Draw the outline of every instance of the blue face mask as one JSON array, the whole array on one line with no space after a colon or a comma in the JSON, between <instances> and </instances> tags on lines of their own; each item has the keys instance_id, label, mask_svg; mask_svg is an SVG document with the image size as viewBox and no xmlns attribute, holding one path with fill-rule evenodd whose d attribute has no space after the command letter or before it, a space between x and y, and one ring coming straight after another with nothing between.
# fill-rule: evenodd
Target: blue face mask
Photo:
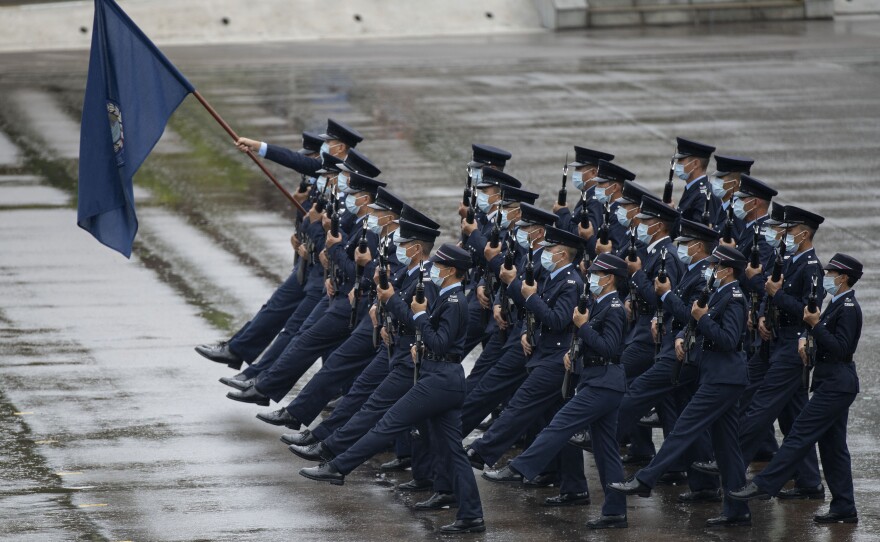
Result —
<instances>
[{"instance_id":1,"label":"blue face mask","mask_svg":"<svg viewBox=\"0 0 880 542\"><path fill-rule=\"evenodd\" d=\"M611 198L611 194L607 191L605 186L596 186L594 196L600 203L605 203L609 202Z\"/></svg>"},{"instance_id":2,"label":"blue face mask","mask_svg":"<svg viewBox=\"0 0 880 542\"><path fill-rule=\"evenodd\" d=\"M471 170L471 175L472 181L474 185L479 184L482 180L482 169L480 168L476 168Z\"/></svg>"},{"instance_id":3,"label":"blue face mask","mask_svg":"<svg viewBox=\"0 0 880 542\"><path fill-rule=\"evenodd\" d=\"M528 233L523 229L517 229L516 234L516 240L519 245L524 249L528 250L529 246L528 237Z\"/></svg>"},{"instance_id":4,"label":"blue face mask","mask_svg":"<svg viewBox=\"0 0 880 542\"><path fill-rule=\"evenodd\" d=\"M619 224L623 226L628 228L631 222L627 215L628 214L627 209L625 209L623 205L619 205L615 211L615 216Z\"/></svg>"},{"instance_id":5,"label":"blue face mask","mask_svg":"<svg viewBox=\"0 0 880 542\"><path fill-rule=\"evenodd\" d=\"M320 151L320 153L325 154L323 153L330 154L330 148L329 144L325 141L321 146Z\"/></svg>"},{"instance_id":6,"label":"blue face mask","mask_svg":"<svg viewBox=\"0 0 880 542\"><path fill-rule=\"evenodd\" d=\"M398 262L407 267L412 262L412 258L407 255L407 249L402 246L397 246L395 255Z\"/></svg>"},{"instance_id":7,"label":"blue face mask","mask_svg":"<svg viewBox=\"0 0 880 542\"><path fill-rule=\"evenodd\" d=\"M824 276L822 282L824 290L833 296L837 294L840 288L836 283L836 278L829 276Z\"/></svg>"},{"instance_id":8,"label":"blue face mask","mask_svg":"<svg viewBox=\"0 0 880 542\"><path fill-rule=\"evenodd\" d=\"M763 230L763 234L766 242L774 249L778 247L781 240L777 238L777 232L772 228L766 225Z\"/></svg>"},{"instance_id":9,"label":"blue face mask","mask_svg":"<svg viewBox=\"0 0 880 542\"><path fill-rule=\"evenodd\" d=\"M591 293L595 296L599 296L601 293L603 288L599 283L601 279L598 275L590 275L589 280L589 288Z\"/></svg>"},{"instance_id":10,"label":"blue face mask","mask_svg":"<svg viewBox=\"0 0 880 542\"><path fill-rule=\"evenodd\" d=\"M638 225L636 233L639 240L646 245L649 245L651 241L651 235L648 233L649 227L648 225L642 223Z\"/></svg>"},{"instance_id":11,"label":"blue face mask","mask_svg":"<svg viewBox=\"0 0 880 542\"><path fill-rule=\"evenodd\" d=\"M508 217L508 210L501 210L501 222L500 227L504 229L508 227L510 223L510 221Z\"/></svg>"},{"instance_id":12,"label":"blue face mask","mask_svg":"<svg viewBox=\"0 0 880 542\"><path fill-rule=\"evenodd\" d=\"M713 195L720 199L723 198L727 191L724 188L724 179L717 177L713 176L710 181L712 191Z\"/></svg>"},{"instance_id":13,"label":"blue face mask","mask_svg":"<svg viewBox=\"0 0 880 542\"><path fill-rule=\"evenodd\" d=\"M689 176L685 171L685 167L683 163L676 162L674 165L674 172L677 177L682 180L687 181Z\"/></svg>"},{"instance_id":14,"label":"blue face mask","mask_svg":"<svg viewBox=\"0 0 880 542\"><path fill-rule=\"evenodd\" d=\"M317 178L316 182L316 186L318 190L318 191L323 192L325 189L327 185L327 180L326 176L322 175Z\"/></svg>"},{"instance_id":15,"label":"blue face mask","mask_svg":"<svg viewBox=\"0 0 880 542\"><path fill-rule=\"evenodd\" d=\"M483 213L489 213L491 209L491 206L489 202L489 195L483 192L478 192L476 200L477 206Z\"/></svg>"},{"instance_id":16,"label":"blue face mask","mask_svg":"<svg viewBox=\"0 0 880 542\"><path fill-rule=\"evenodd\" d=\"M552 272L555 268L555 264L553 261L553 254L545 250L541 255L541 264L543 268L549 272Z\"/></svg>"},{"instance_id":17,"label":"blue face mask","mask_svg":"<svg viewBox=\"0 0 880 542\"><path fill-rule=\"evenodd\" d=\"M583 192L585 185L583 178L583 172L575 171L572 174L572 185L579 190Z\"/></svg>"},{"instance_id":18,"label":"blue face mask","mask_svg":"<svg viewBox=\"0 0 880 542\"><path fill-rule=\"evenodd\" d=\"M431 280L438 288L442 288L442 284L444 279L440 277L440 269L436 266L432 266L430 270L429 275Z\"/></svg>"},{"instance_id":19,"label":"blue face mask","mask_svg":"<svg viewBox=\"0 0 880 542\"><path fill-rule=\"evenodd\" d=\"M378 235L380 234L382 228L379 224L379 220L377 216L371 214L366 217L368 229L375 234Z\"/></svg>"},{"instance_id":20,"label":"blue face mask","mask_svg":"<svg viewBox=\"0 0 880 542\"><path fill-rule=\"evenodd\" d=\"M349 177L347 173L340 172L337 177L337 187L339 191L343 191L349 187L348 182Z\"/></svg>"},{"instance_id":21,"label":"blue face mask","mask_svg":"<svg viewBox=\"0 0 880 542\"><path fill-rule=\"evenodd\" d=\"M745 201L738 198L733 201L733 209L735 216L741 220L746 220L747 215L748 213L745 208Z\"/></svg>"},{"instance_id":22,"label":"blue face mask","mask_svg":"<svg viewBox=\"0 0 880 542\"><path fill-rule=\"evenodd\" d=\"M786 253L793 255L798 251L799 245L795 240L795 236L791 234L785 234L785 243Z\"/></svg>"},{"instance_id":23,"label":"blue face mask","mask_svg":"<svg viewBox=\"0 0 880 542\"><path fill-rule=\"evenodd\" d=\"M707 267L703 272L703 276L704 280L708 283L712 279L713 271L713 267ZM721 286L719 278L715 277L712 283L711 287L716 289Z\"/></svg>"},{"instance_id":24,"label":"blue face mask","mask_svg":"<svg viewBox=\"0 0 880 542\"><path fill-rule=\"evenodd\" d=\"M353 194L348 194L345 198L345 206L347 211L353 214L357 214L360 208L360 205L356 205L357 196Z\"/></svg>"},{"instance_id":25,"label":"blue face mask","mask_svg":"<svg viewBox=\"0 0 880 542\"><path fill-rule=\"evenodd\" d=\"M689 253L689 246L686 244L680 244L677 248L677 255L680 260L686 265L690 265L693 261L693 257Z\"/></svg>"}]
</instances>

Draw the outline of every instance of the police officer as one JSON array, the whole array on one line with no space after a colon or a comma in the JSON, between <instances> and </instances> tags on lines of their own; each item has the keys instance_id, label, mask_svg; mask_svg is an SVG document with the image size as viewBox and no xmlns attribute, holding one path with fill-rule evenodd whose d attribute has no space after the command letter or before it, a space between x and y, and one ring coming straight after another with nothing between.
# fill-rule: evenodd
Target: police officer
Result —
<instances>
[{"instance_id":1,"label":"police officer","mask_svg":"<svg viewBox=\"0 0 880 542\"><path fill-rule=\"evenodd\" d=\"M739 238L744 226L743 219L734 213L732 208L734 195L740 188L740 182L742 174L748 174L755 160L749 158L730 156L726 156L715 154L716 170L710 177L710 186L713 195L719 203L712 221L715 229L735 240Z\"/></svg>"},{"instance_id":2,"label":"police officer","mask_svg":"<svg viewBox=\"0 0 880 542\"><path fill-rule=\"evenodd\" d=\"M561 229L577 234L579 225L582 221L583 213L587 214L592 232L588 237L597 231L602 217L603 205L595 197L596 178L598 170L599 161L612 162L614 158L612 154L579 146L574 146L575 154L575 160L567 165L573 169L570 175L571 185L579 191L579 198L572 211L565 206L554 203L553 212L559 217L555 226Z\"/></svg>"},{"instance_id":3,"label":"police officer","mask_svg":"<svg viewBox=\"0 0 880 542\"><path fill-rule=\"evenodd\" d=\"M715 289L704 308L695 301L691 308L691 314L697 335L696 354L699 360L699 387L677 420L674 428L650 464L624 483L610 483L608 489L630 495L649 496L658 479L707 429L711 431L712 443L721 473L721 484L724 489L739 488L745 481L745 468L737 443L738 410L737 401L747 382L745 355L742 350L742 340L747 308L745 298L738 286L736 279L746 265L746 258L735 249L719 245L709 259L712 285ZM707 527L728 526L751 526L751 516L745 503L725 498L722 515L708 520ZM684 357L684 331L676 339L676 353L680 359Z\"/></svg>"},{"instance_id":4,"label":"police officer","mask_svg":"<svg viewBox=\"0 0 880 542\"><path fill-rule=\"evenodd\" d=\"M706 174L710 158L716 147L677 136L677 151L674 157L674 176L686 183L681 197L678 202L678 208L681 218L708 224L714 219L718 205L718 199L713 196ZM678 231L676 222L671 231L673 236L677 236Z\"/></svg>"},{"instance_id":5,"label":"police officer","mask_svg":"<svg viewBox=\"0 0 880 542\"><path fill-rule=\"evenodd\" d=\"M316 322L291 340L276 362L267 370L260 373L253 386L240 392L234 391L227 394L230 399L267 406L270 398L279 403L298 380L319 357L328 354L348 337L352 306L347 294L354 289L357 280L363 280L356 271L358 265L363 266L372 260L377 248L378 236L369 230L366 220L371 211L368 206L374 201L379 187L386 183L352 172L346 192L346 205L350 212L358 216L358 224L346 242L342 243L342 235L334 237L328 232L326 240L327 257L333 261L344 280L336 287L329 278L326 287L330 298L327 311L321 311ZM357 309L362 319L367 317L367 297L363 296ZM367 252L361 255L358 249L361 238L367 242ZM363 263L356 263L356 258L364 258ZM320 304L313 310L313 315L321 308Z\"/></svg>"},{"instance_id":6,"label":"police officer","mask_svg":"<svg viewBox=\"0 0 880 542\"><path fill-rule=\"evenodd\" d=\"M505 468L485 476L491 480L516 479L518 475L527 479L537 477L563 448L572 446L566 442L577 431L588 427L593 439L594 456L602 485L623 481L623 470L619 455L616 435L617 409L626 386L625 374L619 363L626 323L626 315L616 287L625 284L627 275L626 263L615 255L601 253L590 266L589 290L595 299L585 314L576 309L573 314L573 322L576 328L572 342L581 341L577 356L572 360L575 351L571 350L563 356L566 369L579 376L576 394L556 414L550 423L527 449ZM607 492L601 517L586 524L591 528L623 528L627 527L625 498L617 493ZM546 499L545 504L551 506L585 505L590 503L589 491L578 493L565 493ZM582 456L580 461L566 461L563 476L581 479L586 486Z\"/></svg>"},{"instance_id":7,"label":"police officer","mask_svg":"<svg viewBox=\"0 0 880 542\"><path fill-rule=\"evenodd\" d=\"M625 342L625 349L621 356L621 362L626 372L629 384L648 369L655 360L655 342L651 332L651 324L659 305L653 282L663 267L672 285L678 284L683 265L676 256L676 250L670 239L669 230L679 215L676 211L653 196L644 196L641 203L640 212L635 218L639 221L637 232L639 240L646 245L645 261L638 257L633 261L626 260L630 277L630 293L625 305L631 316L631 326ZM654 446L648 428L638 427L629 432L630 444L629 452L623 457L624 464L646 464L654 454Z\"/></svg>"},{"instance_id":8,"label":"police officer","mask_svg":"<svg viewBox=\"0 0 880 542\"><path fill-rule=\"evenodd\" d=\"M829 512L814 516L816 523L858 523L858 518L854 498L850 456L846 440L848 410L860 389L853 358L861 335L862 315L853 287L863 273L863 265L853 257L838 252L824 268L823 289L833 297L821 315L804 308L803 319L815 343L815 371L812 388L813 394L809 401L795 421L778 452L768 465L743 488L730 494L735 499L767 498L778 493L792 476L804 457L810 453L814 444L818 442L823 469L832 497ZM805 366L810 362L806 336L799 338L798 349Z\"/></svg>"},{"instance_id":9,"label":"police officer","mask_svg":"<svg viewBox=\"0 0 880 542\"><path fill-rule=\"evenodd\" d=\"M545 272L540 281L518 280L516 268L501 271L502 280L514 291L519 290L524 302L524 329L520 331L522 349L528 360L526 364L529 375L512 397L498 420L478 439L468 447L468 458L475 468L482 469L485 464L493 465L532 424L541 419L549 420L561 404L560 390L564 375L562 359L569 346L571 333L571 314L577 303L582 281L573 264L583 247L581 239L570 232L547 226L544 232L544 247L540 259ZM562 487L561 491L567 493L581 493L586 491L585 482L575 482L571 488ZM579 451L570 446L570 452L580 456Z\"/></svg>"},{"instance_id":10,"label":"police officer","mask_svg":"<svg viewBox=\"0 0 880 542\"><path fill-rule=\"evenodd\" d=\"M578 232L581 238L585 239L586 253L592 261L597 253L612 252L625 244L628 231L618 220L617 211L624 184L635 179L636 174L616 164L603 160L599 160L596 177L595 198L602 206L598 228L592 233L579 225Z\"/></svg>"},{"instance_id":11,"label":"police officer","mask_svg":"<svg viewBox=\"0 0 880 542\"><path fill-rule=\"evenodd\" d=\"M461 447L460 410L465 395L464 372L461 366L467 323L467 310L462 293L461 280L469 268L471 258L468 252L456 246L444 244L432 258L431 280L438 291L436 300L429 306L414 299L407 314L397 315L413 322L421 334L421 341L414 344L411 352L414 361L419 362L420 379L385 415L373 429L353 446L329 462L316 467L301 469L300 474L311 479L341 485L346 475L370 457L384 449L395 436L426 420L432 440L449 468L454 472L455 492L458 499L457 520L452 524L441 527L441 532L451 534L485 531L485 525L476 482Z\"/></svg>"}]
</instances>

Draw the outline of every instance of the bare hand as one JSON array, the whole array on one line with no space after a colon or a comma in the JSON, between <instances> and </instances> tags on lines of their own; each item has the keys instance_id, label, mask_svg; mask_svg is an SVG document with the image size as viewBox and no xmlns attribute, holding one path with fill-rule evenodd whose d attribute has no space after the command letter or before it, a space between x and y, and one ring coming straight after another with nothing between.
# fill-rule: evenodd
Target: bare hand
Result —
<instances>
[{"instance_id":1,"label":"bare hand","mask_svg":"<svg viewBox=\"0 0 880 542\"><path fill-rule=\"evenodd\" d=\"M587 309L585 313L581 314L576 306L573 315L572 320L576 327L579 328L581 327L589 321L589 309Z\"/></svg>"},{"instance_id":2,"label":"bare hand","mask_svg":"<svg viewBox=\"0 0 880 542\"><path fill-rule=\"evenodd\" d=\"M591 239L595 233L593 227L592 222L588 221L588 228L583 228L579 222L578 225L578 234L582 239L587 240Z\"/></svg>"},{"instance_id":3,"label":"bare hand","mask_svg":"<svg viewBox=\"0 0 880 542\"><path fill-rule=\"evenodd\" d=\"M473 222L468 222L466 218L461 219L461 230L463 235L468 236L472 233L477 229L477 223L475 219Z\"/></svg>"},{"instance_id":4,"label":"bare hand","mask_svg":"<svg viewBox=\"0 0 880 542\"><path fill-rule=\"evenodd\" d=\"M414 343L411 348L411 357L414 364L416 363L417 359L417 347Z\"/></svg>"},{"instance_id":5,"label":"bare hand","mask_svg":"<svg viewBox=\"0 0 880 542\"><path fill-rule=\"evenodd\" d=\"M772 331L766 327L766 320L763 316L758 319L758 331L761 338L765 341L770 341L772 338Z\"/></svg>"},{"instance_id":6,"label":"bare hand","mask_svg":"<svg viewBox=\"0 0 880 542\"><path fill-rule=\"evenodd\" d=\"M369 312L370 318L372 323L375 328L378 324L377 306L374 304L370 306Z\"/></svg>"},{"instance_id":7,"label":"bare hand","mask_svg":"<svg viewBox=\"0 0 880 542\"><path fill-rule=\"evenodd\" d=\"M728 242L724 241L723 237L719 239L719 245L731 248L736 248L736 244L735 241L731 240L731 242Z\"/></svg>"},{"instance_id":8,"label":"bare hand","mask_svg":"<svg viewBox=\"0 0 880 542\"><path fill-rule=\"evenodd\" d=\"M309 254L307 249L304 244L300 244L296 251L300 258L304 259L308 258Z\"/></svg>"},{"instance_id":9,"label":"bare hand","mask_svg":"<svg viewBox=\"0 0 880 542\"><path fill-rule=\"evenodd\" d=\"M561 205L557 202L553 204L552 211L553 213L557 213L562 209L564 209L568 207L565 205Z\"/></svg>"},{"instance_id":10,"label":"bare hand","mask_svg":"<svg viewBox=\"0 0 880 542\"><path fill-rule=\"evenodd\" d=\"M671 291L671 282L667 277L666 281L661 283L657 277L654 281L654 285L655 293L659 296L661 296L667 292Z\"/></svg>"},{"instance_id":11,"label":"bare hand","mask_svg":"<svg viewBox=\"0 0 880 542\"><path fill-rule=\"evenodd\" d=\"M253 152L258 152L262 143L260 142L249 138L239 137L235 144L238 149L242 152L246 152L249 150Z\"/></svg>"},{"instance_id":12,"label":"bare hand","mask_svg":"<svg viewBox=\"0 0 880 542\"><path fill-rule=\"evenodd\" d=\"M684 340L681 338L675 338L675 348L676 356L679 361L683 361L685 352L684 349Z\"/></svg>"},{"instance_id":13,"label":"bare hand","mask_svg":"<svg viewBox=\"0 0 880 542\"><path fill-rule=\"evenodd\" d=\"M476 295L480 304L483 309L490 309L491 305L490 299L486 296L485 291L485 286L478 286L476 291Z\"/></svg>"},{"instance_id":14,"label":"bare hand","mask_svg":"<svg viewBox=\"0 0 880 542\"><path fill-rule=\"evenodd\" d=\"M326 249L328 249L342 241L341 232L338 236L333 236L329 231L326 236L325 245Z\"/></svg>"},{"instance_id":15,"label":"bare hand","mask_svg":"<svg viewBox=\"0 0 880 542\"><path fill-rule=\"evenodd\" d=\"M745 269L745 274L747 279L751 279L755 276L763 272L763 268L760 264L757 268L754 268L749 265Z\"/></svg>"},{"instance_id":16,"label":"bare hand","mask_svg":"<svg viewBox=\"0 0 880 542\"><path fill-rule=\"evenodd\" d=\"M521 288L521 293L524 299L528 299L529 297L537 292L537 281L532 281L534 282L531 286L527 284L527 282L523 280Z\"/></svg>"},{"instance_id":17,"label":"bare hand","mask_svg":"<svg viewBox=\"0 0 880 542\"><path fill-rule=\"evenodd\" d=\"M652 338L656 343L658 336L658 328L657 323L655 319L652 319L650 328L652 337Z\"/></svg>"},{"instance_id":18,"label":"bare hand","mask_svg":"<svg viewBox=\"0 0 880 542\"><path fill-rule=\"evenodd\" d=\"M427 307L427 297L423 303L419 303L414 296L410 304L410 307L413 313L415 314L426 311Z\"/></svg>"},{"instance_id":19,"label":"bare hand","mask_svg":"<svg viewBox=\"0 0 880 542\"><path fill-rule=\"evenodd\" d=\"M502 244L499 242L496 248L492 248L490 243L487 243L484 249L484 256L487 262L491 261L501 253Z\"/></svg>"},{"instance_id":20,"label":"bare hand","mask_svg":"<svg viewBox=\"0 0 880 542\"><path fill-rule=\"evenodd\" d=\"M704 315L708 313L708 305L705 307L700 307L695 300L692 306L691 313L692 317L698 322Z\"/></svg>"},{"instance_id":21,"label":"bare hand","mask_svg":"<svg viewBox=\"0 0 880 542\"><path fill-rule=\"evenodd\" d=\"M808 361L809 362L806 350L806 339L801 337L798 341L798 353L804 365L808 365Z\"/></svg>"},{"instance_id":22,"label":"bare hand","mask_svg":"<svg viewBox=\"0 0 880 542\"><path fill-rule=\"evenodd\" d=\"M325 280L325 288L329 297L331 297L335 295L335 289L332 280L328 278L328 279Z\"/></svg>"},{"instance_id":23,"label":"bare hand","mask_svg":"<svg viewBox=\"0 0 880 542\"><path fill-rule=\"evenodd\" d=\"M460 218L464 219L467 215L469 210L469 206L465 205L460 201L459 202L458 213L460 217Z\"/></svg>"},{"instance_id":24,"label":"bare hand","mask_svg":"<svg viewBox=\"0 0 880 542\"><path fill-rule=\"evenodd\" d=\"M509 325L502 315L502 310L500 305L495 305L493 308L493 316L496 323L501 330L506 330Z\"/></svg>"},{"instance_id":25,"label":"bare hand","mask_svg":"<svg viewBox=\"0 0 880 542\"><path fill-rule=\"evenodd\" d=\"M523 349L523 351L526 356L530 356L532 352L532 348L527 339L527 334L522 334L521 339L521 345Z\"/></svg>"},{"instance_id":26,"label":"bare hand","mask_svg":"<svg viewBox=\"0 0 880 542\"><path fill-rule=\"evenodd\" d=\"M322 218L323 213L319 213L316 209L316 205L314 205L310 208L306 217L310 223L315 223Z\"/></svg>"},{"instance_id":27,"label":"bare hand","mask_svg":"<svg viewBox=\"0 0 880 542\"><path fill-rule=\"evenodd\" d=\"M363 267L370 263L373 259L372 254L368 247L366 251L355 250L354 253L355 258L354 259L356 264Z\"/></svg>"},{"instance_id":28,"label":"bare hand","mask_svg":"<svg viewBox=\"0 0 880 542\"><path fill-rule=\"evenodd\" d=\"M603 243L598 239L595 246L595 250L597 254L610 253L614 249L610 239L610 237L607 243Z\"/></svg>"},{"instance_id":29,"label":"bare hand","mask_svg":"<svg viewBox=\"0 0 880 542\"><path fill-rule=\"evenodd\" d=\"M383 289L379 284L378 279L375 284L376 284L376 294L378 299L384 303L388 302L394 294L395 292L393 285L389 282L388 288Z\"/></svg>"},{"instance_id":30,"label":"bare hand","mask_svg":"<svg viewBox=\"0 0 880 542\"><path fill-rule=\"evenodd\" d=\"M626 259L627 266L629 275L634 275L637 271L642 269L642 262L638 256L635 261L631 261L628 259Z\"/></svg>"},{"instance_id":31,"label":"bare hand","mask_svg":"<svg viewBox=\"0 0 880 542\"><path fill-rule=\"evenodd\" d=\"M291 235L290 240L291 245L295 252L298 252L298 249L302 243L300 241L297 234L295 233Z\"/></svg>"},{"instance_id":32,"label":"bare hand","mask_svg":"<svg viewBox=\"0 0 880 542\"><path fill-rule=\"evenodd\" d=\"M628 298L624 303L624 307L628 320L632 319L633 315L632 310L632 304L631 302Z\"/></svg>"},{"instance_id":33,"label":"bare hand","mask_svg":"<svg viewBox=\"0 0 880 542\"><path fill-rule=\"evenodd\" d=\"M780 275L779 281L775 282L772 281L772 277L768 277L765 283L765 290L768 295L772 297L782 288L782 284L785 276Z\"/></svg>"},{"instance_id":34,"label":"bare hand","mask_svg":"<svg viewBox=\"0 0 880 542\"><path fill-rule=\"evenodd\" d=\"M815 327L818 323L820 318L820 312L818 309L814 312L809 312L809 308L806 306L804 306L803 320L807 325L811 327Z\"/></svg>"},{"instance_id":35,"label":"bare hand","mask_svg":"<svg viewBox=\"0 0 880 542\"><path fill-rule=\"evenodd\" d=\"M570 357L568 353L565 353L563 360L565 369L568 371L572 370Z\"/></svg>"},{"instance_id":36,"label":"bare hand","mask_svg":"<svg viewBox=\"0 0 880 542\"><path fill-rule=\"evenodd\" d=\"M385 327L383 326L380 330L380 335L382 339L382 340L385 344L387 348L391 346L391 338L387 331Z\"/></svg>"},{"instance_id":37,"label":"bare hand","mask_svg":"<svg viewBox=\"0 0 880 542\"><path fill-rule=\"evenodd\" d=\"M354 305L356 300L355 295L355 290L356 289L352 288L348 295L348 299L351 305Z\"/></svg>"},{"instance_id":38,"label":"bare hand","mask_svg":"<svg viewBox=\"0 0 880 542\"><path fill-rule=\"evenodd\" d=\"M326 269L329 265L329 260L327 255L326 250L322 250L319 254L319 260L322 266Z\"/></svg>"},{"instance_id":39,"label":"bare hand","mask_svg":"<svg viewBox=\"0 0 880 542\"><path fill-rule=\"evenodd\" d=\"M508 285L511 284L516 277L518 272L515 266L511 266L509 270L502 266L500 270L499 275L501 281Z\"/></svg>"}]
</instances>

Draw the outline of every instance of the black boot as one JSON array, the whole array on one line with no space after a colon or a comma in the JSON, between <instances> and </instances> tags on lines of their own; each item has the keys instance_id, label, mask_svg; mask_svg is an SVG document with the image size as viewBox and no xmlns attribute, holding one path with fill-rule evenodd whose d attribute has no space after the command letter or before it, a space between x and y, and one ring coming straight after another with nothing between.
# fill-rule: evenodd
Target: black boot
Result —
<instances>
[{"instance_id":1,"label":"black boot","mask_svg":"<svg viewBox=\"0 0 880 542\"><path fill-rule=\"evenodd\" d=\"M279 426L284 426L297 431L301 427L301 423L286 410L286 408L282 408L277 410L266 413L260 413L256 415L256 418L272 425Z\"/></svg>"},{"instance_id":2,"label":"black boot","mask_svg":"<svg viewBox=\"0 0 880 542\"><path fill-rule=\"evenodd\" d=\"M343 485L345 476L338 471L331 463L323 463L315 467L304 468L299 471L299 474L305 477L316 481L327 482L333 485Z\"/></svg>"},{"instance_id":3,"label":"black boot","mask_svg":"<svg viewBox=\"0 0 880 542\"><path fill-rule=\"evenodd\" d=\"M435 510L452 508L456 508L458 505L457 500L453 494L443 493L434 493L427 501L417 502L414 506L414 510Z\"/></svg>"},{"instance_id":4,"label":"black boot","mask_svg":"<svg viewBox=\"0 0 880 542\"><path fill-rule=\"evenodd\" d=\"M243 360L229 348L227 340L216 344L205 344L195 347L195 351L204 357L214 362L226 364L231 368L238 370L241 367Z\"/></svg>"},{"instance_id":5,"label":"black boot","mask_svg":"<svg viewBox=\"0 0 880 542\"><path fill-rule=\"evenodd\" d=\"M444 534L475 533L485 531L485 524L483 518L474 518L476 519L457 520L452 524L446 525L441 527L440 532Z\"/></svg>"},{"instance_id":6,"label":"black boot","mask_svg":"<svg viewBox=\"0 0 880 542\"><path fill-rule=\"evenodd\" d=\"M316 437L311 433L309 429L306 429L297 433L289 434L285 434L280 437L281 441L289 445L306 446L317 443L318 441Z\"/></svg>"},{"instance_id":7,"label":"black boot","mask_svg":"<svg viewBox=\"0 0 880 542\"><path fill-rule=\"evenodd\" d=\"M853 524L858 523L858 517L855 511L847 514L841 513L829 512L823 514L814 516L813 520L817 523L829 524L834 523L844 523Z\"/></svg>"},{"instance_id":8,"label":"black boot","mask_svg":"<svg viewBox=\"0 0 880 542\"><path fill-rule=\"evenodd\" d=\"M219 382L239 390L243 390L253 386L255 380L246 376L243 372L230 377L220 377Z\"/></svg>"}]
</instances>

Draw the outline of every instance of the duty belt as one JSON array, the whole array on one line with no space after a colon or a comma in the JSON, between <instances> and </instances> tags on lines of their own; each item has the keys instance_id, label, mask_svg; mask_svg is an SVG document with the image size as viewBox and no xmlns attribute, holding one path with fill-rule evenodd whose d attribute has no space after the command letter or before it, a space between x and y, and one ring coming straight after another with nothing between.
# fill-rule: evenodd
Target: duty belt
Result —
<instances>
[{"instance_id":1,"label":"duty belt","mask_svg":"<svg viewBox=\"0 0 880 542\"><path fill-rule=\"evenodd\" d=\"M425 353L424 359L431 361L438 362L457 363L461 363L463 357L459 354L453 354L437 355L430 351Z\"/></svg>"},{"instance_id":2,"label":"duty belt","mask_svg":"<svg viewBox=\"0 0 880 542\"><path fill-rule=\"evenodd\" d=\"M851 354L842 358L833 357L823 354L817 357L817 363L853 363L853 355Z\"/></svg>"},{"instance_id":3,"label":"duty belt","mask_svg":"<svg viewBox=\"0 0 880 542\"><path fill-rule=\"evenodd\" d=\"M721 351L722 352L728 350L721 350L717 348L715 343L709 340L704 338L703 341L703 350L706 351L717 352ZM743 349L743 341L739 341L732 352L741 352Z\"/></svg>"},{"instance_id":4,"label":"duty belt","mask_svg":"<svg viewBox=\"0 0 880 542\"><path fill-rule=\"evenodd\" d=\"M606 365L619 364L619 357L614 357L609 360L605 358L599 357L595 357L591 356L589 357L585 357L583 361L584 368L591 367L604 366Z\"/></svg>"}]
</instances>

